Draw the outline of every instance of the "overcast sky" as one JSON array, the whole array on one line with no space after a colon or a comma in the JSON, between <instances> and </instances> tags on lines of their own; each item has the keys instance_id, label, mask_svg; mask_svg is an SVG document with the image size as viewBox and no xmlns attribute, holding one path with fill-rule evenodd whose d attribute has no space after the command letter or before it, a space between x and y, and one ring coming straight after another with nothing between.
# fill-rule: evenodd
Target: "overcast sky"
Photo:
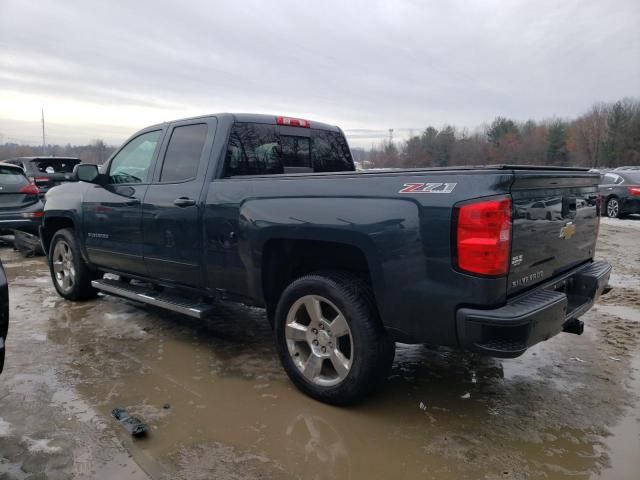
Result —
<instances>
[{"instance_id":1,"label":"overcast sky","mask_svg":"<svg viewBox=\"0 0 640 480\"><path fill-rule=\"evenodd\" d=\"M0 0L0 141L40 142L40 108L45 110L49 143L84 143L99 137L115 145L145 125L187 116L224 111L286 114L338 124L345 130L352 145L369 147L394 127L397 138L432 125L439 127L448 123L471 128L501 115L521 119L577 116L597 101L612 101L627 96L640 96L640 0L566 0L434 2L410 1L194 1L96 1Z\"/></svg>"}]
</instances>

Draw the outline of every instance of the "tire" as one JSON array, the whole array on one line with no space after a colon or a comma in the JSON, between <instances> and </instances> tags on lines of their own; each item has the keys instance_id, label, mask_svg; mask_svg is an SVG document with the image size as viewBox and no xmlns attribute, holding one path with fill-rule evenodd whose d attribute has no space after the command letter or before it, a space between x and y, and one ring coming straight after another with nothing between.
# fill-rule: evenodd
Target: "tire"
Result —
<instances>
[{"instance_id":1,"label":"tire","mask_svg":"<svg viewBox=\"0 0 640 480\"><path fill-rule=\"evenodd\" d=\"M291 381L304 393L313 398L326 403L337 405L351 404L362 400L387 377L395 354L395 344L385 333L380 325L371 290L363 280L349 273L330 271L303 276L291 283L283 292L277 306L275 316L275 327L277 347L281 362Z\"/></svg>"},{"instance_id":2,"label":"tire","mask_svg":"<svg viewBox=\"0 0 640 480\"><path fill-rule=\"evenodd\" d=\"M607 200L606 207L606 216L610 218L621 218L622 216L620 203L618 197L611 197Z\"/></svg>"},{"instance_id":3,"label":"tire","mask_svg":"<svg viewBox=\"0 0 640 480\"><path fill-rule=\"evenodd\" d=\"M96 271L91 270L84 260L79 249L73 230L65 228L55 232L51 241L48 258L49 266L53 284L59 295L68 300L79 301L97 297L98 291L91 286L91 281L99 277Z\"/></svg>"}]
</instances>

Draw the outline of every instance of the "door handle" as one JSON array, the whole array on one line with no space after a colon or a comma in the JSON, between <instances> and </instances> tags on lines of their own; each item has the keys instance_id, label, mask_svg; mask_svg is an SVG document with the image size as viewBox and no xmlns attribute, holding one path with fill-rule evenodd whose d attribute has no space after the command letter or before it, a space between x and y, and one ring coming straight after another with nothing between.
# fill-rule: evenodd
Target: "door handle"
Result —
<instances>
[{"instance_id":1,"label":"door handle","mask_svg":"<svg viewBox=\"0 0 640 480\"><path fill-rule=\"evenodd\" d=\"M180 197L176 199L175 199L173 203L177 206L183 208L183 207L194 206L196 203L196 201L187 197Z\"/></svg>"},{"instance_id":2,"label":"door handle","mask_svg":"<svg viewBox=\"0 0 640 480\"><path fill-rule=\"evenodd\" d=\"M125 201L125 205L130 206L140 205L140 200L136 198L132 198Z\"/></svg>"}]
</instances>

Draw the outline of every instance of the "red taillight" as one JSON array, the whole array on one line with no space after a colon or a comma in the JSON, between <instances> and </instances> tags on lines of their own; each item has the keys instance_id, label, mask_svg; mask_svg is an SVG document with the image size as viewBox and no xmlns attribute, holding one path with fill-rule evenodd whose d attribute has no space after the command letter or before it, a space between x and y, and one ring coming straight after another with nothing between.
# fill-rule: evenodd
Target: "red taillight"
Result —
<instances>
[{"instance_id":1,"label":"red taillight","mask_svg":"<svg viewBox=\"0 0 640 480\"><path fill-rule=\"evenodd\" d=\"M458 207L456 244L457 248L457 260L458 268L464 271L477 274L495 276L505 275L508 271L508 261L510 249L511 233L511 200L507 198L495 200L479 201Z\"/></svg>"},{"instance_id":2,"label":"red taillight","mask_svg":"<svg viewBox=\"0 0 640 480\"><path fill-rule=\"evenodd\" d=\"M640 186L629 186L628 189L629 195L634 196L640 196Z\"/></svg>"},{"instance_id":3,"label":"red taillight","mask_svg":"<svg viewBox=\"0 0 640 480\"><path fill-rule=\"evenodd\" d=\"M31 183L29 183L20 188L19 192L24 194L31 195L37 195L39 194L39 190L37 186Z\"/></svg>"},{"instance_id":4,"label":"red taillight","mask_svg":"<svg viewBox=\"0 0 640 480\"><path fill-rule=\"evenodd\" d=\"M306 128L310 128L310 122L307 120L295 118L279 116L276 118L278 126L279 125L292 126Z\"/></svg>"}]
</instances>

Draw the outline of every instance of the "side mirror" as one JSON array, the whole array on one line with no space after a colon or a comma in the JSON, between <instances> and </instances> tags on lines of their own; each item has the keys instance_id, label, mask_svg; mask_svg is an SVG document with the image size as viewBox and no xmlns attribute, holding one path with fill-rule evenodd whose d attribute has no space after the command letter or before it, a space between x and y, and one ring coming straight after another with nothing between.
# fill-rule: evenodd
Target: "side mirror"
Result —
<instances>
[{"instance_id":1,"label":"side mirror","mask_svg":"<svg viewBox=\"0 0 640 480\"><path fill-rule=\"evenodd\" d=\"M73 173L74 178L78 181L82 181L90 183L97 183L100 174L97 166L92 164L79 164L74 167Z\"/></svg>"}]
</instances>

